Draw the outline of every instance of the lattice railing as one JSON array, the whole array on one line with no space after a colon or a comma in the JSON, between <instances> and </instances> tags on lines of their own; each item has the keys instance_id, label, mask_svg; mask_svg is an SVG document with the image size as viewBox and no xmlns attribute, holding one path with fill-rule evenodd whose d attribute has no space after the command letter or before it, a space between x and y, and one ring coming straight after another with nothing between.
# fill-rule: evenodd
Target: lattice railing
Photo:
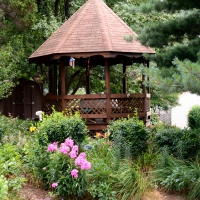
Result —
<instances>
[{"instance_id":1,"label":"lattice railing","mask_svg":"<svg viewBox=\"0 0 200 200\"><path fill-rule=\"evenodd\" d=\"M78 111L82 114L105 114L106 112L106 100L104 99L71 99L66 101L66 106L67 110L72 111L70 112L75 113L77 111Z\"/></svg>"},{"instance_id":2,"label":"lattice railing","mask_svg":"<svg viewBox=\"0 0 200 200\"><path fill-rule=\"evenodd\" d=\"M61 99L51 99L43 98L43 110L45 114L51 114L53 110L51 109L54 107L56 111L62 111Z\"/></svg>"},{"instance_id":3,"label":"lattice railing","mask_svg":"<svg viewBox=\"0 0 200 200\"><path fill-rule=\"evenodd\" d=\"M104 115L104 119L107 113L106 96L107 95L70 95L63 98L65 109L66 110L73 113L77 112L77 111L84 115L88 114L87 115L86 117L91 114L92 115ZM150 97L146 97L145 94L132 95L128 97L124 94L119 94L117 95L111 95L109 107L110 107L111 114L114 115L113 114L117 116L121 114L131 113L135 113L134 112L136 109L138 113L144 113L150 111ZM62 99L60 96L59 98L55 96L52 96L48 97L44 97L43 100L43 111L47 114L53 113L52 112L52 106L54 106L55 110L60 111L62 111Z\"/></svg>"},{"instance_id":4,"label":"lattice railing","mask_svg":"<svg viewBox=\"0 0 200 200\"><path fill-rule=\"evenodd\" d=\"M133 113L136 109L139 112L143 112L144 110L144 103L145 99L143 98L114 98L116 99L111 99L111 113Z\"/></svg>"}]
</instances>

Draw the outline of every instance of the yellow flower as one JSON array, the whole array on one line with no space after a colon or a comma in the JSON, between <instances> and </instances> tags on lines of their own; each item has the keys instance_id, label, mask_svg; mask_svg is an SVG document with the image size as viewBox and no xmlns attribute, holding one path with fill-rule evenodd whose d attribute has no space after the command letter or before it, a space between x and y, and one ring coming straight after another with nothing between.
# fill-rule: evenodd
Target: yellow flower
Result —
<instances>
[{"instance_id":1,"label":"yellow flower","mask_svg":"<svg viewBox=\"0 0 200 200\"><path fill-rule=\"evenodd\" d=\"M104 132L104 138L108 138L110 136L110 132L106 132L105 134Z\"/></svg>"},{"instance_id":2,"label":"yellow flower","mask_svg":"<svg viewBox=\"0 0 200 200\"><path fill-rule=\"evenodd\" d=\"M30 132L34 132L36 129L36 127L32 127L34 126L30 127L29 131L30 129Z\"/></svg>"},{"instance_id":3,"label":"yellow flower","mask_svg":"<svg viewBox=\"0 0 200 200\"><path fill-rule=\"evenodd\" d=\"M96 136L94 137L99 138L104 136L100 133L100 132L96 132Z\"/></svg>"}]
</instances>

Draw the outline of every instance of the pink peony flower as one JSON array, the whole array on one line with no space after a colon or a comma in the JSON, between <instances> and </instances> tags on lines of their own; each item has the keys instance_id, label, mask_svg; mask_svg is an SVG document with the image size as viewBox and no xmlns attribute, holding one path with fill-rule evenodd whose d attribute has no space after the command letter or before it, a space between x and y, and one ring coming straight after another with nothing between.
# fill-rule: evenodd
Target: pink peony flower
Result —
<instances>
[{"instance_id":1,"label":"pink peony flower","mask_svg":"<svg viewBox=\"0 0 200 200\"><path fill-rule=\"evenodd\" d=\"M78 157L84 158L85 160L86 156L85 152L81 152L83 153L80 153Z\"/></svg>"},{"instance_id":2,"label":"pink peony flower","mask_svg":"<svg viewBox=\"0 0 200 200\"><path fill-rule=\"evenodd\" d=\"M56 151L58 149L57 146L58 142L55 142L49 145L48 146L48 151L51 152Z\"/></svg>"},{"instance_id":3,"label":"pink peony flower","mask_svg":"<svg viewBox=\"0 0 200 200\"><path fill-rule=\"evenodd\" d=\"M79 149L78 145L74 145L72 148L72 151L74 151L78 154Z\"/></svg>"},{"instance_id":4,"label":"pink peony flower","mask_svg":"<svg viewBox=\"0 0 200 200\"><path fill-rule=\"evenodd\" d=\"M79 156L75 159L75 163L74 161L75 165L80 166L81 164L84 160L85 159Z\"/></svg>"},{"instance_id":5,"label":"pink peony flower","mask_svg":"<svg viewBox=\"0 0 200 200\"><path fill-rule=\"evenodd\" d=\"M52 187L55 188L58 186L58 183L54 182L53 184L52 182Z\"/></svg>"},{"instance_id":6,"label":"pink peony flower","mask_svg":"<svg viewBox=\"0 0 200 200\"><path fill-rule=\"evenodd\" d=\"M41 168L45 171L46 169L46 167Z\"/></svg>"},{"instance_id":7,"label":"pink peony flower","mask_svg":"<svg viewBox=\"0 0 200 200\"><path fill-rule=\"evenodd\" d=\"M62 143L60 147L60 152L64 154L66 154L70 151L70 147L69 147L64 143Z\"/></svg>"},{"instance_id":8,"label":"pink peony flower","mask_svg":"<svg viewBox=\"0 0 200 200\"><path fill-rule=\"evenodd\" d=\"M77 169L73 169L71 172L72 177L77 178L78 178L78 170Z\"/></svg>"},{"instance_id":9,"label":"pink peony flower","mask_svg":"<svg viewBox=\"0 0 200 200\"><path fill-rule=\"evenodd\" d=\"M70 147L73 147L74 145L74 141L72 139L68 138L65 140L65 144Z\"/></svg>"},{"instance_id":10,"label":"pink peony flower","mask_svg":"<svg viewBox=\"0 0 200 200\"><path fill-rule=\"evenodd\" d=\"M72 150L69 154L69 156L73 159L77 157L77 155L76 151L74 151Z\"/></svg>"},{"instance_id":11,"label":"pink peony flower","mask_svg":"<svg viewBox=\"0 0 200 200\"><path fill-rule=\"evenodd\" d=\"M85 160L81 163L80 168L83 170L87 170L91 169L91 163L86 160Z\"/></svg>"}]
</instances>

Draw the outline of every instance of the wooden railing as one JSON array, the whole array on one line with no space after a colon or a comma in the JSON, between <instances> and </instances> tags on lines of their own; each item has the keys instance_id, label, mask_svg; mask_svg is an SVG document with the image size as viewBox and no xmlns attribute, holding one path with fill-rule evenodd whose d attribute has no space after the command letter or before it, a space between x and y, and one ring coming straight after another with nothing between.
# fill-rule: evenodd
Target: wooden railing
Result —
<instances>
[{"instance_id":1,"label":"wooden railing","mask_svg":"<svg viewBox=\"0 0 200 200\"><path fill-rule=\"evenodd\" d=\"M72 113L79 111L83 119L96 118L118 118L130 116L134 114L136 109L139 117L145 117L150 115L150 94L112 94L107 97L106 94L89 94L85 95L65 95L64 97L60 96L43 96L43 111L48 114L52 113L52 108L54 105L55 110L59 111L66 110Z\"/></svg>"}]
</instances>

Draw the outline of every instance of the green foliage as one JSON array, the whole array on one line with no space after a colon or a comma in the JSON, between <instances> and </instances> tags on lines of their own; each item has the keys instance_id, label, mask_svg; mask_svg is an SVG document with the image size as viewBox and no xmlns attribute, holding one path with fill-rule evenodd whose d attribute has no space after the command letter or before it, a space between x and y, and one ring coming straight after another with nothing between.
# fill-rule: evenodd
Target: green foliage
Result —
<instances>
[{"instance_id":1,"label":"green foliage","mask_svg":"<svg viewBox=\"0 0 200 200\"><path fill-rule=\"evenodd\" d=\"M139 120L138 117L129 117L128 119L124 118L111 122L111 123L108 128L108 131L109 129L111 136L111 138L114 142L117 137L121 137L126 143L127 146L130 146L130 150L131 154L132 157L136 157L141 154L147 150L147 141L149 137L149 134L144 125L143 121ZM123 150L120 151L123 152Z\"/></svg>"},{"instance_id":2,"label":"green foliage","mask_svg":"<svg viewBox=\"0 0 200 200\"><path fill-rule=\"evenodd\" d=\"M23 146L26 141L30 136L29 128L32 123L32 121L26 120L22 120L17 118L7 117L0 115L0 142L4 144L8 142L12 144L14 144L18 146L19 148Z\"/></svg>"},{"instance_id":3,"label":"green foliage","mask_svg":"<svg viewBox=\"0 0 200 200\"><path fill-rule=\"evenodd\" d=\"M119 199L126 200L126 199L139 200L141 199L148 187L148 185L144 174L141 172L139 167L131 161L127 160L122 160L123 164L121 164L117 172L118 173L114 175L116 179L116 181L114 185L114 189L117 191L117 195Z\"/></svg>"},{"instance_id":4,"label":"green foliage","mask_svg":"<svg viewBox=\"0 0 200 200\"><path fill-rule=\"evenodd\" d=\"M193 106L189 111L188 116L188 126L192 129L199 129L200 127L200 106L198 105Z\"/></svg>"},{"instance_id":5,"label":"green foliage","mask_svg":"<svg viewBox=\"0 0 200 200\"><path fill-rule=\"evenodd\" d=\"M44 115L43 118L42 122L38 123L39 137L41 143L45 143L46 137L47 135L47 143L50 143L56 141L60 143L66 138L69 137L74 140L76 144L81 144L87 134L87 128L85 124L78 113L77 113L73 116L69 114L67 115L61 112L58 112L54 110L52 114L48 116L49 115Z\"/></svg>"},{"instance_id":6,"label":"green foliage","mask_svg":"<svg viewBox=\"0 0 200 200\"><path fill-rule=\"evenodd\" d=\"M200 169L198 160L193 162L186 163L175 158L166 153L163 153L158 157L157 164L154 169L151 173L153 176L153 181L155 181L158 185L163 187L168 190L177 191L185 193L188 195L188 199L192 200L193 199L199 199L200 195L199 189L200 187Z\"/></svg>"},{"instance_id":7,"label":"green foliage","mask_svg":"<svg viewBox=\"0 0 200 200\"><path fill-rule=\"evenodd\" d=\"M0 177L0 199L4 200L8 200L7 196L8 192L8 182L4 176L2 174Z\"/></svg>"},{"instance_id":8,"label":"green foliage","mask_svg":"<svg viewBox=\"0 0 200 200\"><path fill-rule=\"evenodd\" d=\"M193 159L197 156L200 149L200 145L199 138L200 135L198 130L192 130L184 129L182 130L176 127L164 126L159 129L156 132L154 136L154 142L160 152L161 151L166 150L171 154L181 159L183 158L186 159Z\"/></svg>"},{"instance_id":9,"label":"green foliage","mask_svg":"<svg viewBox=\"0 0 200 200\"><path fill-rule=\"evenodd\" d=\"M173 64L177 67L177 71L178 71L180 75L178 77L178 73L177 73L173 76L175 81L176 79L178 84L178 81L180 86L186 91L190 91L192 93L200 94L200 91L198 85L200 84L199 82L199 78L200 70L199 72L200 58L200 51L198 54L198 61L196 62L191 62L190 60L186 59L183 61L178 60L180 59L175 58L173 62Z\"/></svg>"},{"instance_id":10,"label":"green foliage","mask_svg":"<svg viewBox=\"0 0 200 200\"><path fill-rule=\"evenodd\" d=\"M7 23L11 22L21 31L22 31L28 28L35 22L36 18L35 13L36 15L37 8L36 10L36 5L34 1L28 0L20 1L16 0L2 0L1 3L0 7L3 11L7 17L4 18L7 19L2 22L6 23L4 25L5 27Z\"/></svg>"},{"instance_id":11,"label":"green foliage","mask_svg":"<svg viewBox=\"0 0 200 200\"><path fill-rule=\"evenodd\" d=\"M22 164L23 164L21 157L21 156L18 151L16 146L8 143L4 145L1 145L0 148L0 171L2 176L2 180L5 184L5 188L1 188L2 192L8 190L8 194L6 195L10 195L12 193L20 190L22 186L26 179L24 178L22 174L23 170ZM6 180L3 178L4 177L6 177Z\"/></svg>"},{"instance_id":12,"label":"green foliage","mask_svg":"<svg viewBox=\"0 0 200 200\"><path fill-rule=\"evenodd\" d=\"M88 187L88 191L93 198L104 199L109 199L113 200L116 199L116 192L113 187L113 179L114 169L116 169L116 166L118 158L115 158L111 144L108 140L104 139L94 139L96 140L91 140L88 144L91 148L92 149L87 151L88 159L91 163L93 168L89 171L89 175L88 179L89 183Z\"/></svg>"},{"instance_id":13,"label":"green foliage","mask_svg":"<svg viewBox=\"0 0 200 200\"><path fill-rule=\"evenodd\" d=\"M47 165L48 165L49 161L49 154L46 150L47 147L45 146L41 146L38 138L36 133L35 135L27 141L23 149L23 156L24 166L26 173L31 174L29 182L30 181L40 183L40 182L44 183L44 185L45 189L49 188L48 180L47 178L47 174L46 170L44 170Z\"/></svg>"},{"instance_id":14,"label":"green foliage","mask_svg":"<svg viewBox=\"0 0 200 200\"><path fill-rule=\"evenodd\" d=\"M104 199L112 199L110 200L117 199L140 199L148 187L145 176L140 169L140 167L131 160L127 159L121 159L119 154L118 147L111 142L107 139L101 138L103 139L98 139L92 140L87 144L92 148L87 151L88 155L88 160L92 163L92 168L89 172L89 185L88 190L90 194L93 198Z\"/></svg>"},{"instance_id":15,"label":"green foliage","mask_svg":"<svg viewBox=\"0 0 200 200\"><path fill-rule=\"evenodd\" d=\"M32 29L24 31L23 34L16 32L16 33L11 29L9 33L4 34L9 38L5 38L5 42L6 41L0 49L0 61L1 59L0 68L0 99L5 97L9 95L13 87L17 84L17 80L20 78L24 78L33 80L33 76L34 77L39 74L39 69L29 64L27 59L33 52L37 48L44 42L44 40L48 38L60 25L60 18L56 19L55 17L50 16L49 19L42 17L38 19L37 24L33 25ZM45 73L46 68L44 68Z\"/></svg>"},{"instance_id":16,"label":"green foliage","mask_svg":"<svg viewBox=\"0 0 200 200\"><path fill-rule=\"evenodd\" d=\"M185 164L182 161L178 160L166 153L163 153L158 157L157 164L152 172L154 178L153 179L156 183L160 185L169 190L180 191L182 191L188 188L193 178L192 174L188 174L186 170L187 170L187 168Z\"/></svg>"},{"instance_id":17,"label":"green foliage","mask_svg":"<svg viewBox=\"0 0 200 200\"><path fill-rule=\"evenodd\" d=\"M56 189L56 194L60 196L61 197L68 198L70 199L74 197L81 198L85 195L87 186L86 171L84 170L90 170L91 166L91 164L87 161L85 152L81 152L77 145L74 144L74 141L69 138L67 138L63 144L62 142L59 148L58 148L56 143L51 144L47 147L49 152L53 152L50 156L48 165L46 166L48 182L51 186L51 187ZM75 169L77 172L77 176L72 174L72 173ZM51 150L51 146L56 147L56 150ZM69 141L73 142L73 144L68 143L67 141ZM75 155L70 154L74 151ZM67 151L66 153L66 148L70 148ZM52 185L56 182L56 186Z\"/></svg>"}]
</instances>

